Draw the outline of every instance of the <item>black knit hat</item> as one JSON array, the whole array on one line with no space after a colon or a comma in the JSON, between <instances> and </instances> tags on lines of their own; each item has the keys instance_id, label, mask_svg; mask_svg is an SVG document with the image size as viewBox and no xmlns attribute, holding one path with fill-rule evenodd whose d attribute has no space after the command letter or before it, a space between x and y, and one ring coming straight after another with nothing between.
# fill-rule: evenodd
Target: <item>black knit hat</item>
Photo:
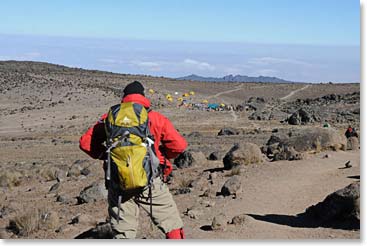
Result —
<instances>
[{"instance_id":1,"label":"black knit hat","mask_svg":"<svg viewBox=\"0 0 367 246\"><path fill-rule=\"evenodd\" d=\"M140 94L144 96L145 96L144 92L144 88L142 84L138 81L134 81L126 86L123 91L123 97L124 97L130 94Z\"/></svg>"}]
</instances>

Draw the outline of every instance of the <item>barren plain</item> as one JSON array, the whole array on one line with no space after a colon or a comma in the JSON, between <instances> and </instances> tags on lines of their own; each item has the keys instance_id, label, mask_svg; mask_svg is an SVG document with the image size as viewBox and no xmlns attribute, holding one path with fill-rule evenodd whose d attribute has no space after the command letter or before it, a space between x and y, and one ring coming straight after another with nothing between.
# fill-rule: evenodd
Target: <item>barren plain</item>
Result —
<instances>
[{"instance_id":1,"label":"barren plain","mask_svg":"<svg viewBox=\"0 0 367 246\"><path fill-rule=\"evenodd\" d=\"M72 68L44 63L7 61L0 64L0 238L11 239L17 238L62 239L108 237L107 206L103 191L95 190L88 201L81 199L81 193L86 187L104 183L104 176L101 161L91 159L79 149L79 138L110 106L120 102L120 90L128 83L138 80L145 86L147 97L151 99L153 108L168 117L189 143L188 152L190 157L174 170L169 186L183 218L187 238L192 239L360 239L359 215L353 214L353 219L358 218L358 225L352 222L352 217L345 217L344 210L326 221L307 216L306 209L322 201L330 194L360 180L360 151L355 142L352 148L343 135L349 124L360 131L360 84L250 83L224 83L181 81L167 78L113 73ZM246 160L246 143L253 143L259 151L259 161L241 163L235 168L224 168L225 157L231 158L231 148L236 144L241 145L242 154L235 155ZM230 105L238 110L209 111L185 106L178 107L177 98L191 91L196 93L186 99L193 104L207 100L211 103ZM140 217L140 227L138 238L156 239L164 238L164 234L151 225L146 213L142 211ZM231 191L228 195L222 190L226 181L233 177ZM173 102L168 102L164 96L169 93L175 98ZM330 125L326 130L323 126L326 121ZM156 92L150 95L147 89L152 89ZM290 124L292 116L297 124ZM344 165L349 161L350 167Z\"/></svg>"}]
</instances>

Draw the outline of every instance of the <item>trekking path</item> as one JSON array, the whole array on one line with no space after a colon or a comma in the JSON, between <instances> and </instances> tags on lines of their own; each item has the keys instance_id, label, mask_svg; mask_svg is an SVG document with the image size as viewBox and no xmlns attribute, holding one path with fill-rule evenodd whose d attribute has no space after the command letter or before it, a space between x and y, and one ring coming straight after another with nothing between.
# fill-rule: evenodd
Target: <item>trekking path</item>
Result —
<instances>
[{"instance_id":1,"label":"trekking path","mask_svg":"<svg viewBox=\"0 0 367 246\"><path fill-rule=\"evenodd\" d=\"M294 95L299 92L306 89L312 85L309 84L299 89L297 89L291 92L287 95L279 99L282 100L286 100Z\"/></svg>"},{"instance_id":2,"label":"trekking path","mask_svg":"<svg viewBox=\"0 0 367 246\"><path fill-rule=\"evenodd\" d=\"M208 97L209 99L217 97L221 95L230 93L243 89L244 85L244 84L241 85L237 87L237 88L221 92Z\"/></svg>"},{"instance_id":3,"label":"trekking path","mask_svg":"<svg viewBox=\"0 0 367 246\"><path fill-rule=\"evenodd\" d=\"M206 213L197 221L184 216L187 238L210 239L220 238L225 239L239 238L246 239L280 239L353 238L359 238L359 231L337 229L320 227L314 228L308 227L306 223L295 216L304 212L310 206L322 201L329 194L358 180L360 173L360 151L335 152L331 151L309 156L307 159L298 161L281 161L245 167L246 171L240 176L242 184L242 190L236 199L218 197L213 199L215 206L205 209ZM213 231L206 229L211 223L213 217L223 212L229 221L236 215L246 214L244 225L226 225L225 231ZM354 167L345 169L344 165L349 159ZM217 191L228 177L224 180L218 180ZM328 153L329 158L322 158Z\"/></svg>"}]
</instances>

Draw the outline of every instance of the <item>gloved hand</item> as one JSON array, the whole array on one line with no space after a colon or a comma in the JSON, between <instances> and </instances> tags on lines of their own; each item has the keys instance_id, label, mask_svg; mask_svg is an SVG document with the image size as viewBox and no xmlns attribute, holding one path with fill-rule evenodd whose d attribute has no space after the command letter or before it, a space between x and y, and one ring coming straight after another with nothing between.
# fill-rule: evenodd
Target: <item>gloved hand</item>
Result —
<instances>
[{"instance_id":1,"label":"gloved hand","mask_svg":"<svg viewBox=\"0 0 367 246\"><path fill-rule=\"evenodd\" d=\"M158 168L159 170L159 172L163 182L167 184L170 179L171 174L172 170L172 166L167 166L169 165L164 166L163 164L160 164Z\"/></svg>"}]
</instances>

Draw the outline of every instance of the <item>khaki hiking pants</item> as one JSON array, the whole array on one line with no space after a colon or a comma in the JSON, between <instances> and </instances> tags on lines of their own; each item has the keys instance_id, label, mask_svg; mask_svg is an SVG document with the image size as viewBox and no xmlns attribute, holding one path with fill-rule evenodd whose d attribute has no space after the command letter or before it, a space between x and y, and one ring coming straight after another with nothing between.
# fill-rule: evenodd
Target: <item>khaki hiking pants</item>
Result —
<instances>
[{"instance_id":1,"label":"khaki hiking pants","mask_svg":"<svg viewBox=\"0 0 367 246\"><path fill-rule=\"evenodd\" d=\"M110 219L111 226L115 233L115 238L126 239L132 239L136 237L138 225L139 213L139 207L141 207L150 214L150 205L149 190L147 187L144 191L138 194L127 197L122 197L122 200L119 213L119 222L118 219L118 195L115 195L111 189L108 195L108 200L109 206L108 210ZM183 228L183 223L181 219L175 202L166 184L162 182L159 177L153 180L152 191L152 214L154 224L165 233L167 233L175 229Z\"/></svg>"}]
</instances>

